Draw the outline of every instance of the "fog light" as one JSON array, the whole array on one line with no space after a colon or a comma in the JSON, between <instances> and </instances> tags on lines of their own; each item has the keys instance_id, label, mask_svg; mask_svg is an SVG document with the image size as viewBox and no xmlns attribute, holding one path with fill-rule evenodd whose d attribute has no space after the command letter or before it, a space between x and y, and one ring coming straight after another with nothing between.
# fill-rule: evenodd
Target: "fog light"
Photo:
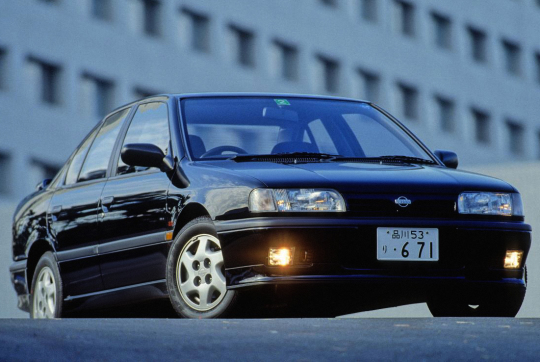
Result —
<instances>
[{"instance_id":1,"label":"fog light","mask_svg":"<svg viewBox=\"0 0 540 362\"><path fill-rule=\"evenodd\" d=\"M273 247L269 249L269 254L268 261L269 265L274 266L285 266L292 265L293 263L294 252L294 248L284 248L286 247L278 248L273 248Z\"/></svg>"},{"instance_id":2,"label":"fog light","mask_svg":"<svg viewBox=\"0 0 540 362\"><path fill-rule=\"evenodd\" d=\"M509 269L516 269L520 268L523 254L523 251L510 250L506 252L506 256L504 262L504 268Z\"/></svg>"}]
</instances>

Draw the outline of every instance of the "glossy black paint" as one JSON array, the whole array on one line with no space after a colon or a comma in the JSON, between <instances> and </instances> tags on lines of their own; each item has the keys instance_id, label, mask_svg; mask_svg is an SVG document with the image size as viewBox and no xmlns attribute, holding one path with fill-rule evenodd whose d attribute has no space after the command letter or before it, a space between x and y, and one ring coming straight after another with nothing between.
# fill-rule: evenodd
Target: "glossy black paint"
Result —
<instances>
[{"instance_id":1,"label":"glossy black paint","mask_svg":"<svg viewBox=\"0 0 540 362\"><path fill-rule=\"evenodd\" d=\"M167 297L163 285L171 232L175 235L190 219L207 214L214 222L222 244L229 288L246 288L264 284L337 282L381 282L397 280L442 287L448 282L473 285L488 281L506 287L522 286L523 269L507 271L502 268L503 254L508 247L524 250L526 259L531 240L531 229L521 217L490 217L461 215L456 212L456 197L463 191L517 192L514 187L501 180L445 167L447 155L453 163L451 153L439 154L440 165L388 165L347 162L332 162L283 164L270 162L192 161L186 151L180 109L180 99L216 95L165 95L145 99L126 106L132 110L123 126L113 151L106 178L67 186L53 182L23 200L14 215L12 280L19 298L19 308L25 309L35 265L44 251L53 250L59 262L67 308L84 308L89 300L107 301L107 296L130 295L133 301L146 297ZM167 160L174 168L116 176L116 162L120 157L121 145L137 104L153 101L167 103L171 138ZM248 211L248 198L251 190L262 187L316 187L336 189L345 197L347 213L307 216L303 214L253 214ZM436 227L441 229L441 260L423 265L377 261L375 255L375 234L377 226ZM295 246L305 258L289 268L267 267L268 246L281 246ZM393 202L398 196L407 196L415 205L403 210ZM291 98L296 95L278 95Z\"/></svg>"},{"instance_id":2,"label":"glossy black paint","mask_svg":"<svg viewBox=\"0 0 540 362\"><path fill-rule=\"evenodd\" d=\"M435 150L434 153L445 166L456 169L457 168L459 163L458 159L457 154L451 151L439 150Z\"/></svg>"}]
</instances>

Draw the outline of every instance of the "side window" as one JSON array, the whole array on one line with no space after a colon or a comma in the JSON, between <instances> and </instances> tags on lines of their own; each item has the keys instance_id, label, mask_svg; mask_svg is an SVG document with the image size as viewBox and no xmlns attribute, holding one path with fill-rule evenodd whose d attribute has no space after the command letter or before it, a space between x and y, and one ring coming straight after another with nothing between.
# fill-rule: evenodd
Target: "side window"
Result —
<instances>
[{"instance_id":1,"label":"side window","mask_svg":"<svg viewBox=\"0 0 540 362\"><path fill-rule=\"evenodd\" d=\"M156 102L139 105L130 125L122 146L123 148L126 144L145 143L152 144L158 146L167 156L170 139L167 107L166 103ZM118 175L145 171L151 169L147 167L134 167L126 165L119 157L117 173Z\"/></svg>"},{"instance_id":2,"label":"side window","mask_svg":"<svg viewBox=\"0 0 540 362\"><path fill-rule=\"evenodd\" d=\"M77 180L78 175L86 155L99 129L99 127L97 127L83 142L78 149L72 159L68 169L65 181L65 185L69 185L75 183Z\"/></svg>"},{"instance_id":3,"label":"side window","mask_svg":"<svg viewBox=\"0 0 540 362\"><path fill-rule=\"evenodd\" d=\"M52 189L56 189L61 183L66 173L67 168L67 164L65 164L56 175L51 182L49 187Z\"/></svg>"},{"instance_id":4,"label":"side window","mask_svg":"<svg viewBox=\"0 0 540 362\"><path fill-rule=\"evenodd\" d=\"M124 120L129 113L130 109L129 108L116 113L107 118L96 137L90 149L82 167L78 180L78 182L103 178L105 177L109 162L119 131Z\"/></svg>"}]
</instances>

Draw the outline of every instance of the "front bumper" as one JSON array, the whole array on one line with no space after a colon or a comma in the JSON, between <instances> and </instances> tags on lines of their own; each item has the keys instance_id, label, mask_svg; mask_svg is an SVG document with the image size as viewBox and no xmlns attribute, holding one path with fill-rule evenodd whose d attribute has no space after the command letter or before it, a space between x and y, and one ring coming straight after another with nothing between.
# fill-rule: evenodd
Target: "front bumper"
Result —
<instances>
[{"instance_id":1,"label":"front bumper","mask_svg":"<svg viewBox=\"0 0 540 362\"><path fill-rule=\"evenodd\" d=\"M263 217L240 220L215 222L222 246L227 272L227 281L230 289L246 288L261 285L304 284L331 284L344 283L386 285L403 283L432 290L442 288L470 289L525 288L524 268L531 242L531 227L523 222L510 221L400 218L304 217ZM426 262L396 261L379 261L376 256L376 229L382 226L439 228L439 260ZM292 266L284 267L267 266L268 248L285 246L295 248L295 254L304 256L303 260L296 260ZM521 269L503 269L504 258L507 250L524 250L523 263Z\"/></svg>"},{"instance_id":2,"label":"front bumper","mask_svg":"<svg viewBox=\"0 0 540 362\"><path fill-rule=\"evenodd\" d=\"M15 290L17 294L18 302L18 308L26 312L29 312L29 291L27 286L26 277L26 272L27 260L21 260L13 263L10 267L11 280Z\"/></svg>"}]
</instances>

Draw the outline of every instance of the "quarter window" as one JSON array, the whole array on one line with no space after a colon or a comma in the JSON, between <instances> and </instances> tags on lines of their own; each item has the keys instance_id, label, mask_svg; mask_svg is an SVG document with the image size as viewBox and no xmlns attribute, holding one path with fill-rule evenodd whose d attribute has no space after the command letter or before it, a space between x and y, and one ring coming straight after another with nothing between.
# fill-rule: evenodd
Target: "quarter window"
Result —
<instances>
[{"instance_id":1,"label":"quarter window","mask_svg":"<svg viewBox=\"0 0 540 362\"><path fill-rule=\"evenodd\" d=\"M168 150L170 138L169 132L167 104L159 102L153 102L139 105L136 113L130 125L122 146L123 147L127 144L145 143L155 145L161 149L166 156L168 154ZM146 171L151 169L147 167L131 166L126 165L120 157L118 164L117 175Z\"/></svg>"},{"instance_id":2,"label":"quarter window","mask_svg":"<svg viewBox=\"0 0 540 362\"><path fill-rule=\"evenodd\" d=\"M89 151L79 176L78 182L104 178L106 174L109 162L119 131L124 120L128 114L130 109L128 108L114 114L106 119Z\"/></svg>"}]
</instances>

